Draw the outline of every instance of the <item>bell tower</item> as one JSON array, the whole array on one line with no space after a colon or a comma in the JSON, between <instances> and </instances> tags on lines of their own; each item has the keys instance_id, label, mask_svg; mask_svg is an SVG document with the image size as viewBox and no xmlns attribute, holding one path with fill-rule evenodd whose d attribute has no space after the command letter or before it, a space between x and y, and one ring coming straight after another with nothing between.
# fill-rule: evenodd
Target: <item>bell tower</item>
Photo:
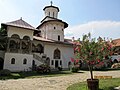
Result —
<instances>
[{"instance_id":1,"label":"bell tower","mask_svg":"<svg viewBox=\"0 0 120 90\"><path fill-rule=\"evenodd\" d=\"M41 31L41 35L43 38L52 40L64 42L64 29L68 27L68 24L65 22L59 19L58 20L58 16L59 8L55 6L53 6L53 3L52 0L50 5L45 7L43 10L45 14L45 18L41 21L41 24L36 28L39 29Z\"/></svg>"}]
</instances>

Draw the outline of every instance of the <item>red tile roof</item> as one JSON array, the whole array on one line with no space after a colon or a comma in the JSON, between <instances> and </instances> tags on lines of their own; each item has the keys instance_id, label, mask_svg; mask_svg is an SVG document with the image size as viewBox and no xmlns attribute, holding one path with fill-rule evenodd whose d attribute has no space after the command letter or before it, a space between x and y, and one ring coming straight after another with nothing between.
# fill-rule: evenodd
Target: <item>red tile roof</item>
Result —
<instances>
[{"instance_id":1,"label":"red tile roof","mask_svg":"<svg viewBox=\"0 0 120 90\"><path fill-rule=\"evenodd\" d=\"M115 45L113 46L120 46L120 38L118 39L113 40L113 42Z\"/></svg>"}]
</instances>

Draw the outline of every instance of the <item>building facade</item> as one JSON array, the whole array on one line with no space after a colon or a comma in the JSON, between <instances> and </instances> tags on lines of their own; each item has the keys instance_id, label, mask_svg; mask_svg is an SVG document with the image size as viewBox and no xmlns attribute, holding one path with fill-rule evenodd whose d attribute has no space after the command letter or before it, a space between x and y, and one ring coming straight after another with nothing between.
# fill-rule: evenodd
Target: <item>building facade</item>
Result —
<instances>
[{"instance_id":1,"label":"building facade","mask_svg":"<svg viewBox=\"0 0 120 90\"><path fill-rule=\"evenodd\" d=\"M43 9L45 14L45 18L41 21L40 25L36 28L35 28L23 20L21 19L6 23L4 23L0 24L4 27L7 32L7 42L6 51L0 51L0 64L1 69L8 69L12 71L30 71L32 67L41 65L42 64L46 64L50 65L50 67L54 69L60 67L61 67L64 69L68 68L69 66L71 56L72 57L74 57L74 53L72 41L67 39L64 39L64 29L68 27L68 24L65 22L59 19L58 18L58 12L60 11L58 7L52 5L52 4L49 6L47 6Z\"/></svg>"}]
</instances>

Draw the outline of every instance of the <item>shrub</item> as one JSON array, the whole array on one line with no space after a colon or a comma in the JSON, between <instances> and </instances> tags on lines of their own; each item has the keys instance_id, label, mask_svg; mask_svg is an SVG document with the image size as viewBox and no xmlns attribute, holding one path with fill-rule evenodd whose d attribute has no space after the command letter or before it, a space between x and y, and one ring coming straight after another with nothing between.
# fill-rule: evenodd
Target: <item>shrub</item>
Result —
<instances>
[{"instance_id":1,"label":"shrub","mask_svg":"<svg viewBox=\"0 0 120 90\"><path fill-rule=\"evenodd\" d=\"M40 66L36 67L37 74L38 73L49 73L50 71L50 67L49 66L45 64L41 64Z\"/></svg>"},{"instance_id":2,"label":"shrub","mask_svg":"<svg viewBox=\"0 0 120 90\"><path fill-rule=\"evenodd\" d=\"M11 71L7 69L4 69L0 71L0 76L7 76L11 75Z\"/></svg>"},{"instance_id":3,"label":"shrub","mask_svg":"<svg viewBox=\"0 0 120 90\"><path fill-rule=\"evenodd\" d=\"M120 63L116 63L112 65L111 68L117 68L115 69L120 68Z\"/></svg>"},{"instance_id":4,"label":"shrub","mask_svg":"<svg viewBox=\"0 0 120 90\"><path fill-rule=\"evenodd\" d=\"M71 68L71 71L74 72L78 72L79 69L80 68L75 66Z\"/></svg>"},{"instance_id":5,"label":"shrub","mask_svg":"<svg viewBox=\"0 0 120 90\"><path fill-rule=\"evenodd\" d=\"M58 70L61 71L62 71L62 67L58 67Z\"/></svg>"}]
</instances>

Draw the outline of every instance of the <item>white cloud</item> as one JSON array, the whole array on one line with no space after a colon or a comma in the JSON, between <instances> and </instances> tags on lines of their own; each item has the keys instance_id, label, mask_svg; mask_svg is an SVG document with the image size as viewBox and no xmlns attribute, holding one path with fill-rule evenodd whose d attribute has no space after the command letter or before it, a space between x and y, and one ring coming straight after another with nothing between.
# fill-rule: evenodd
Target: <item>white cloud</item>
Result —
<instances>
[{"instance_id":1,"label":"white cloud","mask_svg":"<svg viewBox=\"0 0 120 90\"><path fill-rule=\"evenodd\" d=\"M81 38L83 34L86 34L90 32L92 35L92 37L96 37L96 38L100 36L103 37L116 39L114 38L120 38L120 22L114 21L92 21L84 24L82 24L70 27L65 30L65 37L68 38L75 37L77 40L77 38Z\"/></svg>"}]
</instances>

